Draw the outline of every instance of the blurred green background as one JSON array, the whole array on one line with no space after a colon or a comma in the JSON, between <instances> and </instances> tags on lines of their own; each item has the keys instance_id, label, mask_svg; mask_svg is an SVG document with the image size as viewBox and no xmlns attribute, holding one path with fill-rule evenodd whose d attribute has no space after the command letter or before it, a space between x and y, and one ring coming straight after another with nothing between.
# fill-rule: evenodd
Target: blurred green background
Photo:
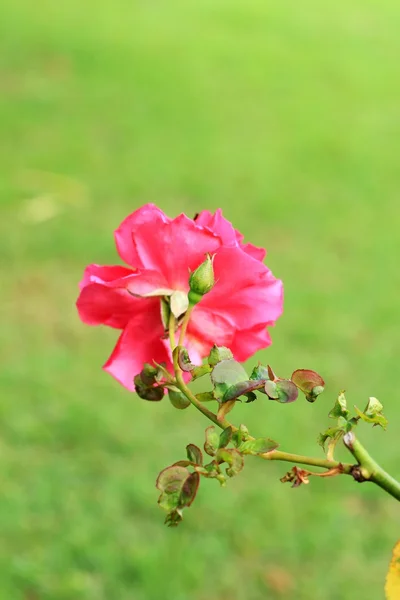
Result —
<instances>
[{"instance_id":1,"label":"blurred green background","mask_svg":"<svg viewBox=\"0 0 400 600\"><path fill-rule=\"evenodd\" d=\"M112 350L118 332L81 325L74 308L78 282L86 263L118 263L112 232L127 214L147 201L155 202L170 215L220 207L251 242L268 247L268 264L285 283L285 313L273 331L273 346L255 358L267 361L283 376L300 367L314 368L326 377L327 391L314 406L302 401L286 406L260 402L235 408L234 421L281 442L281 449L323 456L315 441L338 391L345 388L350 403L363 407L369 394L382 399L390 424L388 432L364 426L360 437L387 469L400 478L398 446L400 408L392 387L400 350L399 307L400 272L399 145L400 125L399 34L400 5L393 0L340 2L241 0L52 1L4 0L0 22L0 161L2 289L1 378L0 598L7 600L242 600L279 599L299 600L383 598L383 584L392 546L400 536L398 505L381 491L345 478L316 481L294 490L278 481L288 466L248 459L245 470L224 489L206 480L180 528L165 529L154 483L158 470L183 456L187 442L201 443L206 422L192 410L175 412L168 402L149 404L126 391L99 369Z\"/></svg>"}]
</instances>

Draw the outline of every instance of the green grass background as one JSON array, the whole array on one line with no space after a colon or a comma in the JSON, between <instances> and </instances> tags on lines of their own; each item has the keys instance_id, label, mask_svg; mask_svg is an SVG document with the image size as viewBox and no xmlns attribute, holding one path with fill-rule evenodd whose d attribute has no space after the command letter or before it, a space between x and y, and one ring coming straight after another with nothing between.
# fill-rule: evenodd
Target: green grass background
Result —
<instances>
[{"instance_id":1,"label":"green grass background","mask_svg":"<svg viewBox=\"0 0 400 600\"><path fill-rule=\"evenodd\" d=\"M201 443L206 422L192 410L177 412L167 403L149 404L130 394L99 369L115 343L116 331L87 328L78 321L74 305L79 280L85 264L118 262L111 232L130 211L151 200L171 215L220 207L251 242L268 247L268 264L285 283L285 313L273 331L273 346L255 358L267 361L283 376L300 367L314 368L326 377L327 391L314 406L302 401L286 406L261 401L235 408L234 421L246 423L255 435L267 435L281 442L281 449L323 456L315 441L337 392L345 387L350 403L362 407L370 394L382 399L390 424L387 432L365 426L360 436L381 463L398 478L400 413L396 382L400 349L399 310L400 269L399 146L400 133L399 34L400 5L393 0L304 1L230 0L105 0L101 2L4 0L0 22L0 194L0 240L2 267L0 498L0 598L6 600L281 600L348 600L383 597L383 585L391 548L400 535L399 512L395 501L367 484L360 486L347 477L318 481L294 490L278 481L287 467L249 459L244 471L224 489L206 480L180 528L165 529L154 484L159 469L183 456L187 442Z\"/></svg>"}]
</instances>

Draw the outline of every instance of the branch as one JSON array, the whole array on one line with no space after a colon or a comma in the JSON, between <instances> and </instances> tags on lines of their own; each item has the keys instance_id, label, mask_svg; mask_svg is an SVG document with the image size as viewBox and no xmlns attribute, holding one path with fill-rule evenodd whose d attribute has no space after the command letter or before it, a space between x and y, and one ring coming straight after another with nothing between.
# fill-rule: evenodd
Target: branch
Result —
<instances>
[{"instance_id":1,"label":"branch","mask_svg":"<svg viewBox=\"0 0 400 600\"><path fill-rule=\"evenodd\" d=\"M315 458L276 450L271 452L259 455L263 460L276 460L289 462L297 464L303 464L311 466L324 468L329 470L332 469L338 469L344 474L352 475L353 465L332 460Z\"/></svg>"},{"instance_id":2,"label":"branch","mask_svg":"<svg viewBox=\"0 0 400 600\"><path fill-rule=\"evenodd\" d=\"M353 467L352 474L355 480L360 482L369 481L373 482L395 498L400 501L400 483L380 467L374 460L355 436L353 432L348 432L343 439L345 445L357 461L358 465Z\"/></svg>"}]
</instances>

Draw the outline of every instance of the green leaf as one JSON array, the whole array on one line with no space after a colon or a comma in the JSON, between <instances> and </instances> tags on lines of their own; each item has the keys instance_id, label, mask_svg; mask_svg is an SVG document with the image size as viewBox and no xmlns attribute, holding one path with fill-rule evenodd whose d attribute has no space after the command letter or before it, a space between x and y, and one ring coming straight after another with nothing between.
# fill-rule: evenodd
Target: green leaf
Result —
<instances>
[{"instance_id":1,"label":"green leaf","mask_svg":"<svg viewBox=\"0 0 400 600\"><path fill-rule=\"evenodd\" d=\"M214 345L209 354L208 359L208 364L213 367L217 365L220 362L224 360L228 360L233 358L233 354L228 348L224 347L218 347Z\"/></svg>"},{"instance_id":2,"label":"green leaf","mask_svg":"<svg viewBox=\"0 0 400 600\"><path fill-rule=\"evenodd\" d=\"M211 379L214 385L214 393L216 398L222 398L228 389L235 384L248 380L248 377L246 372L242 365L233 359L226 360L223 360L214 367L211 375Z\"/></svg>"},{"instance_id":3,"label":"green leaf","mask_svg":"<svg viewBox=\"0 0 400 600\"><path fill-rule=\"evenodd\" d=\"M249 378L250 380L265 381L269 379L269 373L267 368L260 364L255 367L254 368Z\"/></svg>"},{"instance_id":4,"label":"green leaf","mask_svg":"<svg viewBox=\"0 0 400 600\"><path fill-rule=\"evenodd\" d=\"M292 402L296 400L298 396L298 390L294 383L289 380L280 380L276 382L279 397L277 402L284 403L288 403Z\"/></svg>"},{"instance_id":5,"label":"green leaf","mask_svg":"<svg viewBox=\"0 0 400 600\"><path fill-rule=\"evenodd\" d=\"M156 486L161 492L158 503L161 507L168 512L172 511L179 507L181 491L184 483L190 474L187 468L175 465L168 467L161 472L158 477L156 482Z\"/></svg>"},{"instance_id":6,"label":"green leaf","mask_svg":"<svg viewBox=\"0 0 400 600\"><path fill-rule=\"evenodd\" d=\"M370 423L376 426L377 425L381 426L385 430L388 424L388 421L384 415L380 413L371 415L365 414L367 413L360 411L355 405L355 409L358 416L364 421L368 423Z\"/></svg>"},{"instance_id":7,"label":"green leaf","mask_svg":"<svg viewBox=\"0 0 400 600\"><path fill-rule=\"evenodd\" d=\"M244 395L247 399L246 398L246 403L250 403L255 401L257 398L256 394L255 393L250 391L250 392L245 393ZM262 391L261 389L260 391Z\"/></svg>"},{"instance_id":8,"label":"green leaf","mask_svg":"<svg viewBox=\"0 0 400 600\"><path fill-rule=\"evenodd\" d=\"M179 504L178 508L189 507L193 502L196 496L198 490L200 478L199 472L195 472L191 473L184 482L182 487L181 492L179 499Z\"/></svg>"},{"instance_id":9,"label":"green leaf","mask_svg":"<svg viewBox=\"0 0 400 600\"><path fill-rule=\"evenodd\" d=\"M186 446L186 448L188 460L196 464L201 466L203 463L203 457L200 448L193 444L190 444Z\"/></svg>"},{"instance_id":10,"label":"green leaf","mask_svg":"<svg viewBox=\"0 0 400 600\"><path fill-rule=\"evenodd\" d=\"M244 461L243 457L239 451L235 449L220 448L217 453L216 458L218 463L226 462L229 466L226 470L227 476L231 477L238 474L242 470L244 465Z\"/></svg>"},{"instance_id":11,"label":"green leaf","mask_svg":"<svg viewBox=\"0 0 400 600\"><path fill-rule=\"evenodd\" d=\"M205 375L210 373L212 369L210 365L206 364L199 366L195 366L191 371L192 380L195 380Z\"/></svg>"},{"instance_id":12,"label":"green leaf","mask_svg":"<svg viewBox=\"0 0 400 600\"><path fill-rule=\"evenodd\" d=\"M264 388L265 392L270 399L274 400L279 398L279 395L276 384L275 382L268 380L265 383Z\"/></svg>"},{"instance_id":13,"label":"green leaf","mask_svg":"<svg viewBox=\"0 0 400 600\"><path fill-rule=\"evenodd\" d=\"M169 399L172 405L176 408L182 410L186 408L191 404L190 402L183 393L176 389L176 390L169 389L168 392Z\"/></svg>"},{"instance_id":14,"label":"green leaf","mask_svg":"<svg viewBox=\"0 0 400 600\"><path fill-rule=\"evenodd\" d=\"M162 470L158 476L156 483L156 487L162 492L169 494L171 494L181 490L183 483L190 474L186 468L178 466L169 466Z\"/></svg>"},{"instance_id":15,"label":"green leaf","mask_svg":"<svg viewBox=\"0 0 400 600\"><path fill-rule=\"evenodd\" d=\"M256 390L263 388L265 384L264 381L248 380L246 381L242 381L233 385L227 389L220 401L225 402L232 400L236 400L240 395L246 395L246 396Z\"/></svg>"},{"instance_id":16,"label":"green leaf","mask_svg":"<svg viewBox=\"0 0 400 600\"><path fill-rule=\"evenodd\" d=\"M298 396L298 389L292 381L288 380L277 380L276 382L270 381L266 381L264 385L265 392L271 400L275 400L281 403L287 403L292 402L296 400Z\"/></svg>"},{"instance_id":17,"label":"green leaf","mask_svg":"<svg viewBox=\"0 0 400 600\"><path fill-rule=\"evenodd\" d=\"M232 443L238 448L242 443L248 439L249 435L248 429L245 425L241 424L239 427L239 429L232 433Z\"/></svg>"},{"instance_id":18,"label":"green leaf","mask_svg":"<svg viewBox=\"0 0 400 600\"><path fill-rule=\"evenodd\" d=\"M201 475L207 478L212 478L216 479L220 482L221 486L224 486L226 482L226 478L222 472L221 472L219 464L215 461L215 460L210 463L206 465L205 464L204 470L205 471L201 472Z\"/></svg>"},{"instance_id":19,"label":"green leaf","mask_svg":"<svg viewBox=\"0 0 400 600\"><path fill-rule=\"evenodd\" d=\"M325 383L323 379L319 374L312 370L304 369L299 369L294 371L291 378L292 382L304 393L310 393L314 387L319 386L324 387Z\"/></svg>"},{"instance_id":20,"label":"green leaf","mask_svg":"<svg viewBox=\"0 0 400 600\"><path fill-rule=\"evenodd\" d=\"M346 432L351 431L353 427L358 423L352 419L348 420L347 418L343 417L339 417L337 421L337 424L339 428Z\"/></svg>"},{"instance_id":21,"label":"green leaf","mask_svg":"<svg viewBox=\"0 0 400 600\"><path fill-rule=\"evenodd\" d=\"M165 522L169 525L177 525L182 519L182 509L191 505L196 495L199 484L200 477L198 472L190 473L187 468L179 465L173 465L163 470L159 475L156 482L156 486L161 492L158 502L161 507L169 513Z\"/></svg>"},{"instance_id":22,"label":"green leaf","mask_svg":"<svg viewBox=\"0 0 400 600\"><path fill-rule=\"evenodd\" d=\"M196 398L201 402L205 402L214 401L217 399L214 396L213 392L202 392L196 394Z\"/></svg>"},{"instance_id":23,"label":"green leaf","mask_svg":"<svg viewBox=\"0 0 400 600\"><path fill-rule=\"evenodd\" d=\"M320 394L324 391L324 387L325 383L323 379L319 374L314 371L306 369L297 369L292 375L291 379L296 386L305 394L306 398L309 402L314 402Z\"/></svg>"},{"instance_id":24,"label":"green leaf","mask_svg":"<svg viewBox=\"0 0 400 600\"><path fill-rule=\"evenodd\" d=\"M248 454L255 455L264 454L273 451L280 445L276 442L268 438L259 438L254 440L249 440L242 443L240 447L240 451L244 454Z\"/></svg>"},{"instance_id":25,"label":"green leaf","mask_svg":"<svg viewBox=\"0 0 400 600\"><path fill-rule=\"evenodd\" d=\"M192 461L188 460L180 460L176 462L171 466L176 466L189 467L187 466L197 467L197 464Z\"/></svg>"},{"instance_id":26,"label":"green leaf","mask_svg":"<svg viewBox=\"0 0 400 600\"><path fill-rule=\"evenodd\" d=\"M336 418L343 417L347 419L349 412L347 408L347 402L343 390L339 395L332 410L330 412L328 416L331 418Z\"/></svg>"},{"instance_id":27,"label":"green leaf","mask_svg":"<svg viewBox=\"0 0 400 600\"><path fill-rule=\"evenodd\" d=\"M227 446L231 440L233 431L231 426L230 426L223 430L224 431L220 434L219 443L219 448L222 448Z\"/></svg>"},{"instance_id":28,"label":"green leaf","mask_svg":"<svg viewBox=\"0 0 400 600\"><path fill-rule=\"evenodd\" d=\"M329 428L324 432L320 434L319 435L318 439L318 443L325 451L325 445L327 440L336 438L336 436L343 435L345 432L344 428L339 426L340 427L335 427Z\"/></svg>"},{"instance_id":29,"label":"green leaf","mask_svg":"<svg viewBox=\"0 0 400 600\"><path fill-rule=\"evenodd\" d=\"M183 347L179 347L178 354L178 364L182 371L187 372L188 372L192 371L195 367L195 365L191 362L187 349Z\"/></svg>"},{"instance_id":30,"label":"green leaf","mask_svg":"<svg viewBox=\"0 0 400 600\"><path fill-rule=\"evenodd\" d=\"M382 413L383 407L383 406L378 399L374 397L370 397L367 405L364 411L366 415L371 416Z\"/></svg>"},{"instance_id":31,"label":"green leaf","mask_svg":"<svg viewBox=\"0 0 400 600\"><path fill-rule=\"evenodd\" d=\"M205 440L204 449L207 454L214 457L219 446L219 436L214 425L208 427L205 431Z\"/></svg>"},{"instance_id":32,"label":"green leaf","mask_svg":"<svg viewBox=\"0 0 400 600\"><path fill-rule=\"evenodd\" d=\"M169 513L168 514L165 519L164 523L169 527L173 527L179 525L179 524L182 520L182 510L180 509L176 509Z\"/></svg>"},{"instance_id":33,"label":"green leaf","mask_svg":"<svg viewBox=\"0 0 400 600\"><path fill-rule=\"evenodd\" d=\"M366 407L363 412L359 410L355 405L356 412L359 418L366 422L381 426L382 428L386 429L388 421L382 412L384 406L374 397L370 397Z\"/></svg>"}]
</instances>

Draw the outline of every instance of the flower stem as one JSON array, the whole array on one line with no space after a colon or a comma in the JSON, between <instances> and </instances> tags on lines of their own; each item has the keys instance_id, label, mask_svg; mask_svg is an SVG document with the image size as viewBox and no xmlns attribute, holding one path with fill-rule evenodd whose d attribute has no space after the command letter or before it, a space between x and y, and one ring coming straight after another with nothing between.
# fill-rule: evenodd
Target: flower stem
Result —
<instances>
[{"instance_id":1,"label":"flower stem","mask_svg":"<svg viewBox=\"0 0 400 600\"><path fill-rule=\"evenodd\" d=\"M343 439L345 445L357 461L359 466L353 467L352 474L355 479L361 482L366 481L371 481L383 489L395 498L400 501L400 483L379 466L356 437L353 432L348 432Z\"/></svg>"},{"instance_id":2,"label":"flower stem","mask_svg":"<svg viewBox=\"0 0 400 600\"><path fill-rule=\"evenodd\" d=\"M170 314L168 326L168 330L169 340L172 353L176 346L175 331L176 320L171 310Z\"/></svg>"},{"instance_id":3,"label":"flower stem","mask_svg":"<svg viewBox=\"0 0 400 600\"><path fill-rule=\"evenodd\" d=\"M259 455L262 459L269 460L277 460L306 465L328 469L340 469L343 474L350 474L353 467L353 465L332 460L315 458L281 451L275 450L274 451Z\"/></svg>"},{"instance_id":4,"label":"flower stem","mask_svg":"<svg viewBox=\"0 0 400 600\"><path fill-rule=\"evenodd\" d=\"M178 345L180 346L184 346L184 340L189 321L190 321L191 313L194 307L193 305L189 305L189 306L184 316L181 328Z\"/></svg>"},{"instance_id":5,"label":"flower stem","mask_svg":"<svg viewBox=\"0 0 400 600\"><path fill-rule=\"evenodd\" d=\"M204 406L202 402L197 399L196 397L186 385L184 380L182 371L179 366L178 359L178 354L179 346L173 351L173 361L176 381L176 385L191 403L205 416L216 425L221 428L224 429L231 426L234 431L238 428L231 425L226 419L218 420L217 415Z\"/></svg>"}]
</instances>

